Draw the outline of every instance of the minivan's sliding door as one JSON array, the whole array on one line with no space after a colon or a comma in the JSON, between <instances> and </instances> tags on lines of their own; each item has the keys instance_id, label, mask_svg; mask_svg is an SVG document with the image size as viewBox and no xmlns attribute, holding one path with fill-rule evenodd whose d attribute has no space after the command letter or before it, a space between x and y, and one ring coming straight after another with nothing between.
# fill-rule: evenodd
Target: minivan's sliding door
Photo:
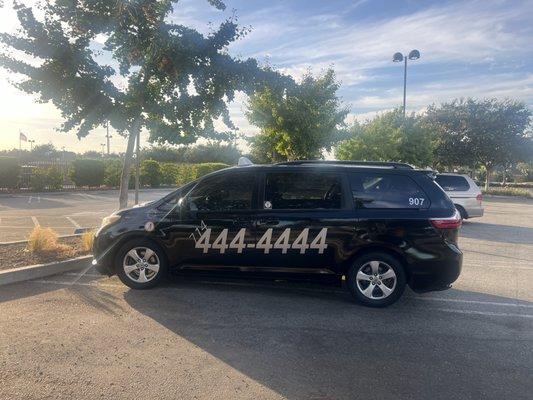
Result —
<instances>
[{"instance_id":1,"label":"minivan's sliding door","mask_svg":"<svg viewBox=\"0 0 533 400\"><path fill-rule=\"evenodd\" d=\"M344 174L333 172L305 171L300 169L281 172L266 172L263 176L263 189L260 193L260 208L257 212L256 229L255 235L257 239L256 248L261 255L261 264L271 267L292 269L296 273L312 268L317 272L321 270L334 269L337 261L353 236L355 229L352 205L347 199L345 187L347 187Z\"/></svg>"}]
</instances>

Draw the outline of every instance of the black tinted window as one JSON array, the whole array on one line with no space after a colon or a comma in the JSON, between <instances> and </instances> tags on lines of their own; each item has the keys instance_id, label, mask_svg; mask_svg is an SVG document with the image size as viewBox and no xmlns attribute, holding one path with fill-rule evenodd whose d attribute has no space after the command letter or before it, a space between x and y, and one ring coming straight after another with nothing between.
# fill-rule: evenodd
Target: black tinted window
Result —
<instances>
[{"instance_id":1,"label":"black tinted window","mask_svg":"<svg viewBox=\"0 0 533 400\"><path fill-rule=\"evenodd\" d=\"M288 173L268 173L266 177L265 200L264 208L270 209L340 209L342 204L342 186L340 177L336 174L324 173L286 172Z\"/></svg>"},{"instance_id":2,"label":"black tinted window","mask_svg":"<svg viewBox=\"0 0 533 400\"><path fill-rule=\"evenodd\" d=\"M354 173L350 175L350 184L355 204L359 208L416 208L426 208L430 205L426 195L412 179L405 175L372 173L368 174L358 173Z\"/></svg>"},{"instance_id":3,"label":"black tinted window","mask_svg":"<svg viewBox=\"0 0 533 400\"><path fill-rule=\"evenodd\" d=\"M461 176L443 175L437 175L436 182L446 191L466 191L470 189L468 182L465 178Z\"/></svg>"},{"instance_id":4,"label":"black tinted window","mask_svg":"<svg viewBox=\"0 0 533 400\"><path fill-rule=\"evenodd\" d=\"M188 203L191 210L208 211L237 210L244 210L252 208L252 200L255 181L255 174L249 173L239 173L235 174L226 174L222 176L209 179L200 183L197 187L193 189L187 198Z\"/></svg>"}]
</instances>

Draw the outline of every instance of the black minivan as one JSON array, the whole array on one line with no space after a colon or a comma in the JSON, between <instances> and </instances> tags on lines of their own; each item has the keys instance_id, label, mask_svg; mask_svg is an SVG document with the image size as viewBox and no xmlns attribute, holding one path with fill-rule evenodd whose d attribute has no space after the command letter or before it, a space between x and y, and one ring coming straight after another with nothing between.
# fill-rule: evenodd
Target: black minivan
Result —
<instances>
[{"instance_id":1,"label":"black minivan","mask_svg":"<svg viewBox=\"0 0 533 400\"><path fill-rule=\"evenodd\" d=\"M94 264L101 273L118 276L129 288L140 289L154 287L173 269L187 268L256 270L274 272L333 274L344 277L351 294L364 305L380 307L392 304L401 296L407 283L416 292L447 289L458 277L461 270L462 254L457 245L461 219L453 204L428 171L417 170L405 164L381 163L310 161L287 162L274 165L253 165L246 159L238 166L214 172L186 185L157 201L141 206L119 211L104 219L94 241Z\"/></svg>"}]
</instances>

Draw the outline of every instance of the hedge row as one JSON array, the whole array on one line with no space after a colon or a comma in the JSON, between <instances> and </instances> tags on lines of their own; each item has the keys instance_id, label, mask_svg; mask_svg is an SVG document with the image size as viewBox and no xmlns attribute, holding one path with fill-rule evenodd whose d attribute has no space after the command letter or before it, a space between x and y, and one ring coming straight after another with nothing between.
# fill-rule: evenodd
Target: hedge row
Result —
<instances>
[{"instance_id":1,"label":"hedge row","mask_svg":"<svg viewBox=\"0 0 533 400\"><path fill-rule=\"evenodd\" d=\"M175 185L180 186L217 170L229 167L229 165L222 163L179 164L169 163L159 163L153 160L146 160L141 163L141 185L154 187L162 185L166 185L171 186Z\"/></svg>"},{"instance_id":2,"label":"hedge row","mask_svg":"<svg viewBox=\"0 0 533 400\"><path fill-rule=\"evenodd\" d=\"M162 163L152 160L145 160L141 162L140 180L142 186L157 187L162 186L179 186L217 170L228 167L228 164L218 163L184 164ZM77 159L71 164L68 174L72 182L78 187L99 187L103 185L110 187L119 187L123 163L119 160L109 160L105 161L93 159ZM54 167L35 167L32 171L32 175L29 183L32 190L38 191L49 190L57 190L62 189L64 178L60 170ZM16 158L0 157L0 188L16 189L19 184L21 169ZM130 187L134 186L134 179L130 179Z\"/></svg>"}]
</instances>

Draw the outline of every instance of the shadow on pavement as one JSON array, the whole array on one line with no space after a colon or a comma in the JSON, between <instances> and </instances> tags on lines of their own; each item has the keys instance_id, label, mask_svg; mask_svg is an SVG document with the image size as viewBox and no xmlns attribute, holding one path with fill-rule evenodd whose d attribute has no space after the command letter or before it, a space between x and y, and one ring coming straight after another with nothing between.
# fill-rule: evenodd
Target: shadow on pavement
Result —
<instances>
[{"instance_id":1,"label":"shadow on pavement","mask_svg":"<svg viewBox=\"0 0 533 400\"><path fill-rule=\"evenodd\" d=\"M515 244L533 244L533 228L479 222L468 222L463 225L459 236L468 238L496 242Z\"/></svg>"},{"instance_id":2,"label":"shadow on pavement","mask_svg":"<svg viewBox=\"0 0 533 400\"><path fill-rule=\"evenodd\" d=\"M256 381L289 399L352 399L357 398L380 399L415 398L506 398L523 396L522 388L530 382L530 369L533 365L526 348L532 344L516 339L522 335L530 337L531 321L498 320L482 315L466 315L441 312L432 303L406 297L388 309L371 309L355 305L346 293L335 286L246 280L226 281L179 277L165 287L147 291L128 290L123 296L131 307L145 315ZM471 294L483 300L512 302L516 300L479 294ZM462 293L452 289L451 295Z\"/></svg>"}]
</instances>

